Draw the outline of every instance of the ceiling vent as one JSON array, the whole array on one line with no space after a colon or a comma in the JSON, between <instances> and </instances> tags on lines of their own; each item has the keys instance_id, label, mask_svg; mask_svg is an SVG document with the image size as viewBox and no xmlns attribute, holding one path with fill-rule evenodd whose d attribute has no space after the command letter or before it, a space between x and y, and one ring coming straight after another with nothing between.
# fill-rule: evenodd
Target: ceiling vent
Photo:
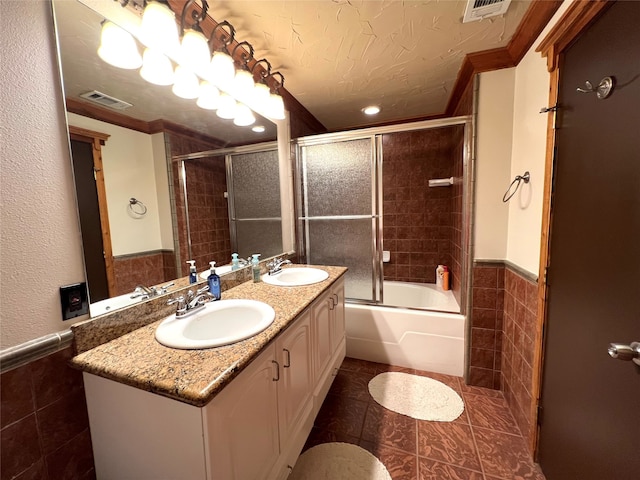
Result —
<instances>
[{"instance_id":1,"label":"ceiling vent","mask_svg":"<svg viewBox=\"0 0 640 480\"><path fill-rule=\"evenodd\" d=\"M126 102L105 94L101 92L95 90L93 91L87 92L80 95L80 97L84 98L90 101L98 104L104 106L117 110L123 110L133 106L132 104Z\"/></svg>"},{"instance_id":2,"label":"ceiling vent","mask_svg":"<svg viewBox=\"0 0 640 480\"><path fill-rule=\"evenodd\" d=\"M463 23L467 23L485 18L504 14L507 10L512 0L468 0L463 19Z\"/></svg>"}]
</instances>

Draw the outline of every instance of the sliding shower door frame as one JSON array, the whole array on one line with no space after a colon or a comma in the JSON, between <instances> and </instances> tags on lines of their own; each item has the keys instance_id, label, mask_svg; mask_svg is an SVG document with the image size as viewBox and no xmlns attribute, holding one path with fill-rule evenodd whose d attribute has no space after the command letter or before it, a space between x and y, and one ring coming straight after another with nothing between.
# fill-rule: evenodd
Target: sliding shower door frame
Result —
<instances>
[{"instance_id":1,"label":"sliding shower door frame","mask_svg":"<svg viewBox=\"0 0 640 480\"><path fill-rule=\"evenodd\" d=\"M461 280L461 313L466 311L468 295L472 243L470 228L466 228L467 223L472 222L473 190L475 185L474 176L474 152L475 128L472 115L448 118L369 128L344 132L339 132L303 137L294 140L295 150L295 186L298 247L300 258L306 260L309 247L308 212L304 203L307 192L301 190L306 189L307 179L302 177L307 174L303 167L303 147L371 138L372 142L372 160L374 164L372 171L372 242L373 254L372 258L373 274L372 301L348 298L349 303L376 305L383 304L383 212L382 169L384 156L382 138L384 134L398 133L460 125L464 126L463 169L463 195L462 216L463 220L462 237L463 248L461 265L464 273Z\"/></svg>"}]
</instances>

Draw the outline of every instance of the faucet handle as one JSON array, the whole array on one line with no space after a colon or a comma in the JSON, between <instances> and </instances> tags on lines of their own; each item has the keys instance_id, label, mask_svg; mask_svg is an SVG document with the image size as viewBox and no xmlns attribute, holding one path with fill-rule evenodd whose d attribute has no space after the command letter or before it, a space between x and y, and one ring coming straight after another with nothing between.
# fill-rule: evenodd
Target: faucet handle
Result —
<instances>
[{"instance_id":1,"label":"faucet handle","mask_svg":"<svg viewBox=\"0 0 640 480\"><path fill-rule=\"evenodd\" d=\"M171 282L169 283L164 285L159 288L159 293L162 294L167 293L169 288L170 287L175 285L175 282Z\"/></svg>"},{"instance_id":2,"label":"faucet handle","mask_svg":"<svg viewBox=\"0 0 640 480\"><path fill-rule=\"evenodd\" d=\"M170 305L177 304L176 310L176 314L184 313L187 309L187 303L185 298L183 294L179 296L174 298L172 298L167 301L167 305Z\"/></svg>"}]
</instances>

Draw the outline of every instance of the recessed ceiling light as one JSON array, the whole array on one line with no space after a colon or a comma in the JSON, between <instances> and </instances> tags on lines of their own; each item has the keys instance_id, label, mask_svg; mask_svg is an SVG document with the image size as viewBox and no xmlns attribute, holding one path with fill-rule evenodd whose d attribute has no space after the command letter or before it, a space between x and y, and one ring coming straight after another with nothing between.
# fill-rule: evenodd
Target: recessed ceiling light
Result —
<instances>
[{"instance_id":1,"label":"recessed ceiling light","mask_svg":"<svg viewBox=\"0 0 640 480\"><path fill-rule=\"evenodd\" d=\"M265 131L265 127L261 125L257 125L257 126L252 127L252 131L258 133L262 133Z\"/></svg>"},{"instance_id":2,"label":"recessed ceiling light","mask_svg":"<svg viewBox=\"0 0 640 480\"><path fill-rule=\"evenodd\" d=\"M361 111L367 115L375 115L379 113L381 109L379 106L374 105L366 107Z\"/></svg>"}]
</instances>

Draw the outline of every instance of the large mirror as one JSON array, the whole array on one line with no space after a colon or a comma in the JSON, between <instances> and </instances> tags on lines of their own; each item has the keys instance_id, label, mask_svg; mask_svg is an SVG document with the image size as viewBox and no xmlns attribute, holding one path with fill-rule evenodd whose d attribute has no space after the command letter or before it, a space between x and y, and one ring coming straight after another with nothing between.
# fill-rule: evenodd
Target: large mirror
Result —
<instances>
[{"instance_id":1,"label":"large mirror","mask_svg":"<svg viewBox=\"0 0 640 480\"><path fill-rule=\"evenodd\" d=\"M288 163L278 148L276 124L256 114L256 128L235 126L233 121L218 118L214 111L199 108L194 100L185 100L174 95L169 86L156 86L143 80L137 70L120 69L103 62L98 55L102 21L119 21L109 15L136 15L134 11L120 6L120 2L84 0L54 0L53 4L68 122L92 317L148 298L146 287L164 285L187 274L186 260L195 259L199 275L207 270L209 261L215 260L219 266L229 263L233 251L271 254L288 251L293 243L284 232L280 215L274 208L281 208L280 197L288 193L272 186L283 181L282 165Z\"/></svg>"}]
</instances>

